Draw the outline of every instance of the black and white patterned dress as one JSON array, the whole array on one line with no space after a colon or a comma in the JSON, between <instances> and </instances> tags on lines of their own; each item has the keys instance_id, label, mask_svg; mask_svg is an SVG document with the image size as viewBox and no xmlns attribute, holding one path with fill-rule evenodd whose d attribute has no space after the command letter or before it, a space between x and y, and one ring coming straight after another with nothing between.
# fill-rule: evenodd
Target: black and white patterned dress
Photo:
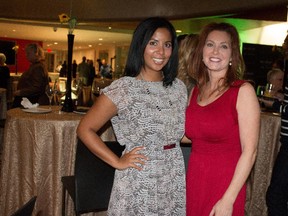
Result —
<instances>
[{"instance_id":1,"label":"black and white patterned dress","mask_svg":"<svg viewBox=\"0 0 288 216\"><path fill-rule=\"evenodd\" d=\"M172 86L164 87L162 82L151 82L142 80L138 80L134 77L124 77L115 81L109 86L103 89L103 93L118 107L118 115L112 118L112 123L118 142L122 145L126 145L126 151L129 151L138 146L145 146L145 149L139 152L150 158L146 162L141 171L131 168L124 170L116 170L113 188L110 200L108 212L108 216L155 216L173 215L185 216L186 201L185 172L184 162L182 153L179 143L184 133L185 110L187 101L187 93L185 85L178 78L174 81ZM164 146L175 143L177 147L164 150Z\"/></svg>"}]
</instances>

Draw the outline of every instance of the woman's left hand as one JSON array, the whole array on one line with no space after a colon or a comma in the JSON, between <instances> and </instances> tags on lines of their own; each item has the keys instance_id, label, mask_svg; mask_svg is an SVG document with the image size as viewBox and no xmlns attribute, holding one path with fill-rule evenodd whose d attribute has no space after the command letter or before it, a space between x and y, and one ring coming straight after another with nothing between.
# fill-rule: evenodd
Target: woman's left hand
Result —
<instances>
[{"instance_id":1,"label":"woman's left hand","mask_svg":"<svg viewBox=\"0 0 288 216\"><path fill-rule=\"evenodd\" d=\"M212 209L212 210L209 215L210 216L232 216L233 208L233 203L228 202L223 200L224 199L220 199L214 206Z\"/></svg>"}]
</instances>

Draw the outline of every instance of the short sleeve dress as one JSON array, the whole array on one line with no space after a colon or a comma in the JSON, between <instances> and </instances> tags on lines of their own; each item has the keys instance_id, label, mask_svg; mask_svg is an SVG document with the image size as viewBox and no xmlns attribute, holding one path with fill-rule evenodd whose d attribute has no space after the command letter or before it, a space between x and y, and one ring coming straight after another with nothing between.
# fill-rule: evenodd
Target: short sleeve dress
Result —
<instances>
[{"instance_id":1,"label":"short sleeve dress","mask_svg":"<svg viewBox=\"0 0 288 216\"><path fill-rule=\"evenodd\" d=\"M113 117L111 121L118 142L122 145L126 146L125 151L129 151L138 146L143 146L146 148L138 152L145 155L149 158L146 162L141 171L131 168L123 170L116 170L114 180L108 211L108 216L158 216L165 215L181 216L185 215L186 205L185 167L182 152L179 144L184 132L185 111L187 102L187 91L183 82L177 79L174 81L172 86L164 87L162 82L151 82L137 79L134 77L123 77L113 82L110 86L103 89L103 93L117 106L118 112L117 116ZM164 146L170 146L176 144L174 148L165 148Z\"/></svg>"},{"instance_id":2,"label":"short sleeve dress","mask_svg":"<svg viewBox=\"0 0 288 216\"><path fill-rule=\"evenodd\" d=\"M239 129L236 106L238 94L240 87L244 81L237 80L226 92L213 102L205 106L201 106L197 103L198 91L197 87L194 88L192 95L191 100L186 112L186 136L192 140L192 148L189 161L187 175L187 216L208 216L212 208L223 195L231 181L238 161L241 154L241 149ZM243 186L234 204L233 211L233 216L244 216L245 195L245 186Z\"/></svg>"}]
</instances>

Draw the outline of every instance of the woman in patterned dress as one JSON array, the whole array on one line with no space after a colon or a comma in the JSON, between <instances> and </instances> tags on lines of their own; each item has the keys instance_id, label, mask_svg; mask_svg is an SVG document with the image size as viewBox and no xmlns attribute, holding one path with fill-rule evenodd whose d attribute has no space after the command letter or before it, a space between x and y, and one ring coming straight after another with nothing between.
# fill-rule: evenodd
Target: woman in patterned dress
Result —
<instances>
[{"instance_id":1,"label":"woman in patterned dress","mask_svg":"<svg viewBox=\"0 0 288 216\"><path fill-rule=\"evenodd\" d=\"M183 157L179 143L184 134L184 123L187 98L187 91L183 82L176 78L178 62L178 48L176 35L174 27L166 19L155 17L144 20L139 24L134 33L129 52L125 69L125 76L115 81L109 86L105 88L93 106L80 122L77 132L79 137L93 153L116 169L113 186L108 209L108 216L133 216L174 215L184 216L186 205L185 169ZM126 147L120 159L108 149L96 133L110 118L118 142Z\"/></svg>"}]
</instances>

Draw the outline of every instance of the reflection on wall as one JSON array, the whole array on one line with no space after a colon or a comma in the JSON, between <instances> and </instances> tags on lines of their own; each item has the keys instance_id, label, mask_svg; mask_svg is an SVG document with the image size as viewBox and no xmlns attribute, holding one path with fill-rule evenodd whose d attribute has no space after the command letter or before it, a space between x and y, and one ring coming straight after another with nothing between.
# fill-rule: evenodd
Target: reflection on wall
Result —
<instances>
[{"instance_id":1,"label":"reflection on wall","mask_svg":"<svg viewBox=\"0 0 288 216\"><path fill-rule=\"evenodd\" d=\"M16 42L15 41L1 40L0 41L0 53L3 53L6 57L6 64L9 65L14 65L15 63L15 50L14 52L13 48L16 44Z\"/></svg>"},{"instance_id":2,"label":"reflection on wall","mask_svg":"<svg viewBox=\"0 0 288 216\"><path fill-rule=\"evenodd\" d=\"M112 75L115 77L119 77L123 75L124 69L126 62L127 57L129 48L129 46L103 46L102 48L96 49L90 48L92 49L78 50L73 50L73 55L72 57L74 61L75 59L77 64L78 64L82 62L82 57L85 56L87 60L88 59L93 60L94 65L97 73L99 72L99 68L98 66L97 59L101 59L105 58L110 65L111 63L112 70L114 74ZM54 68L54 71L55 71L56 64L60 61L68 60L67 59L67 51L52 51L55 56L55 57L53 62L54 66L48 68ZM49 65L53 64L51 62L50 60ZM53 70L49 70L49 72L53 72ZM112 58L112 63L111 61Z\"/></svg>"},{"instance_id":3,"label":"reflection on wall","mask_svg":"<svg viewBox=\"0 0 288 216\"><path fill-rule=\"evenodd\" d=\"M240 32L240 37L242 42L245 43L249 43L267 45L273 45L282 46L282 45L287 34L287 23L279 23L275 24L271 24L270 26L261 27L245 31Z\"/></svg>"}]
</instances>

